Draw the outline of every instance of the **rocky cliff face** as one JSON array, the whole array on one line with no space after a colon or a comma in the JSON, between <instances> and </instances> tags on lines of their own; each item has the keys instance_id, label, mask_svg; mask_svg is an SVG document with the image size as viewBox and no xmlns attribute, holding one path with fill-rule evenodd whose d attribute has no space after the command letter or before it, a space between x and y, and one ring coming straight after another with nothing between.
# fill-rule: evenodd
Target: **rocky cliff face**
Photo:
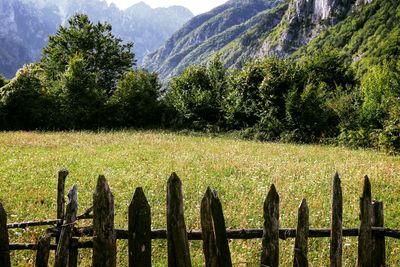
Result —
<instances>
[{"instance_id":1,"label":"rocky cliff face","mask_svg":"<svg viewBox=\"0 0 400 267\"><path fill-rule=\"evenodd\" d=\"M279 26L272 35L265 40L257 56L273 55L281 57L286 57L301 47L307 44L326 28L336 24L344 18L345 18L356 0L292 0L289 5L288 9ZM362 0L366 1L370 0Z\"/></svg>"},{"instance_id":2,"label":"rocky cliff face","mask_svg":"<svg viewBox=\"0 0 400 267\"><path fill-rule=\"evenodd\" d=\"M10 0L0 0L0 21L1 25L0 30L0 72L10 79L15 73L15 71L25 63L36 61L39 57L42 48L46 43L49 34L55 32L57 26L60 22L59 18L55 9L50 8L38 9L23 2Z\"/></svg>"}]
</instances>

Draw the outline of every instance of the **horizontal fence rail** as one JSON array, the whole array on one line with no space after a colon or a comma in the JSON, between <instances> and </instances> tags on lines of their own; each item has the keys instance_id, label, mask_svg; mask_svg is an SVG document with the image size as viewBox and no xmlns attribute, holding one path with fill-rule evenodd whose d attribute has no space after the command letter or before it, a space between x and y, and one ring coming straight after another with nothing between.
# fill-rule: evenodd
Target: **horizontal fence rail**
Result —
<instances>
[{"instance_id":1,"label":"horizontal fence rail","mask_svg":"<svg viewBox=\"0 0 400 267\"><path fill-rule=\"evenodd\" d=\"M293 257L293 266L308 266L308 238L330 238L330 266L342 266L343 237L358 237L358 259L357 266L386 266L385 237L400 239L400 231L384 227L384 216L383 203L372 199L371 194L371 185L368 177L365 177L363 191L360 201L360 228L342 228L343 204L341 182L338 173L333 177L332 188L331 228L309 229L309 211L307 202L304 198L299 207L297 228L279 228L279 194L273 184L264 202L264 223L261 229L226 229L222 206L217 192L209 187L206 191L200 207L201 230L187 231L184 218L182 184L178 176L173 172L167 184L167 229L151 229L151 209L142 188L137 188L132 199L129 209L128 229L114 229L114 202L113 195L104 176L100 176L93 197L93 206L78 216L77 186L75 184L68 193L68 202L65 206L65 181L68 175L68 170L61 170L58 175L57 194L57 219L7 224L6 212L0 202L0 266L11 267L10 251L21 250L36 250L35 266L39 267L48 266L49 251L55 251L55 267L78 266L78 249L88 248L93 249L92 266L116 267L116 240L128 240L128 248L129 266L151 266L151 240L166 239L168 248L168 266L188 267L192 266L189 245L190 240L202 240L206 267L232 266L231 255L228 240L239 239L263 239L260 251L260 266L279 266L279 240L295 238ZM8 233L9 229L36 227L51 226L37 243L10 243ZM92 225L87 227L76 227L78 220L93 220ZM86 238L85 242L79 239Z\"/></svg>"}]
</instances>

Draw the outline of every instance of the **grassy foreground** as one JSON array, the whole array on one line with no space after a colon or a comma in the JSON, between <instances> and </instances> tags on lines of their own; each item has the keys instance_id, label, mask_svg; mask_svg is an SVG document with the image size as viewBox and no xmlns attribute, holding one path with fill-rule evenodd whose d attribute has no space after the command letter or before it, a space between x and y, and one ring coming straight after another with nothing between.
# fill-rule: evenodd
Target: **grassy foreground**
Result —
<instances>
[{"instance_id":1,"label":"grassy foreground","mask_svg":"<svg viewBox=\"0 0 400 267\"><path fill-rule=\"evenodd\" d=\"M303 197L307 198L310 210L310 227L329 227L331 188L331 178L337 169L341 173L344 199L344 227L358 227L359 199L362 189L363 176L367 174L371 177L373 198L384 201L386 227L400 229L400 157L392 157L373 151L352 151L345 148L317 146L262 143L225 138L195 137L158 132L64 133L35 133L15 132L11 133L0 133L0 200L7 210L9 222L55 218L56 174L59 169L66 166L70 173L66 183L68 188L74 183L78 184L78 195L81 213L90 206L98 174L105 174L114 193L116 209L116 228L127 228L127 210L135 188L139 186L143 187L152 208L153 228L165 228L166 182L171 172L175 171L183 181L185 204L185 215L188 229L200 229L199 211L201 199L208 185L219 191L228 228L262 228L262 204L272 182L276 185L281 199L281 227L295 227L298 205ZM261 240L229 242L235 266L257 266ZM329 257L329 239L310 239L309 250L310 266L327 266ZM354 266L357 258L357 238L346 238L344 244L344 266ZM10 231L11 242L35 242L42 232L30 229ZM388 266L400 266L400 241L387 239L387 250ZM162 241L153 241L154 266L166 266L167 244ZM290 266L293 256L293 240L281 241L281 266ZM33 266L34 253L30 252L12 253L13 266ZM193 266L203 266L202 243L197 241L190 244ZM118 241L119 253L118 266L127 266L127 243ZM90 251L83 251L79 266L91 266Z\"/></svg>"}]
</instances>

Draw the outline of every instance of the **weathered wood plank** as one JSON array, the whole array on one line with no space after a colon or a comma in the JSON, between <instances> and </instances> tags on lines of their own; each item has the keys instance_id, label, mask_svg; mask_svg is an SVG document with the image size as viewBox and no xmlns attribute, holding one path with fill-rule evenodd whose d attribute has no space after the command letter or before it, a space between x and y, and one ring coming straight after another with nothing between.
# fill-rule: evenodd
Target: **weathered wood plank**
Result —
<instances>
[{"instance_id":1,"label":"weathered wood plank","mask_svg":"<svg viewBox=\"0 0 400 267\"><path fill-rule=\"evenodd\" d=\"M279 196L273 183L264 202L264 207L263 211L264 221L263 236L262 245L261 262L261 266L266 266L275 267L279 266Z\"/></svg>"},{"instance_id":2,"label":"weathered wood plank","mask_svg":"<svg viewBox=\"0 0 400 267\"><path fill-rule=\"evenodd\" d=\"M372 266L381 267L385 267L386 265L386 256L385 237L383 236L373 236L373 243L372 262L373 260ZM384 207L383 202L377 201L373 201L372 204L373 213L372 222L372 226L375 227L383 227L384 225Z\"/></svg>"},{"instance_id":3,"label":"weathered wood plank","mask_svg":"<svg viewBox=\"0 0 400 267\"><path fill-rule=\"evenodd\" d=\"M47 267L48 265L49 256L50 252L50 247L51 235L47 234L44 235L44 236L40 238L37 245L37 249L35 265L37 267Z\"/></svg>"},{"instance_id":4,"label":"weathered wood plank","mask_svg":"<svg viewBox=\"0 0 400 267\"><path fill-rule=\"evenodd\" d=\"M77 195L77 187L75 184L71 189L68 194L69 203L67 205L65 216L64 225L63 223L59 242L57 248L54 267L67 267L69 258L69 248L71 243L71 239L73 235L73 230L77 215L78 206Z\"/></svg>"},{"instance_id":5,"label":"weathered wood plank","mask_svg":"<svg viewBox=\"0 0 400 267\"><path fill-rule=\"evenodd\" d=\"M78 238L72 238L71 241L69 250L69 254L68 267L77 267L78 265L78 259L79 255L78 248L79 241Z\"/></svg>"},{"instance_id":6,"label":"weathered wood plank","mask_svg":"<svg viewBox=\"0 0 400 267\"><path fill-rule=\"evenodd\" d=\"M147 200L142 188L138 187L136 190L130 205L129 207L128 232L129 266L142 267L151 267L151 213L150 206Z\"/></svg>"},{"instance_id":7,"label":"weathered wood plank","mask_svg":"<svg viewBox=\"0 0 400 267\"><path fill-rule=\"evenodd\" d=\"M358 241L359 242L358 247L358 261L357 265L360 267L372 267L372 219L371 186L369 178L365 175L364 181L364 185L362 197L360 199L360 218L361 222L360 225L360 229Z\"/></svg>"},{"instance_id":8,"label":"weathered wood plank","mask_svg":"<svg viewBox=\"0 0 400 267\"><path fill-rule=\"evenodd\" d=\"M212 217L211 210L210 205L211 207L211 202L210 198L211 190L212 189L208 188L201 202L200 210L201 224L203 244L203 251L205 258L205 267L217 267L218 263L216 243Z\"/></svg>"},{"instance_id":9,"label":"weathered wood plank","mask_svg":"<svg viewBox=\"0 0 400 267\"><path fill-rule=\"evenodd\" d=\"M58 225L62 225L64 219L65 201L65 181L68 175L68 170L64 169L59 171L58 175L57 194L57 219L60 220L58 224Z\"/></svg>"},{"instance_id":10,"label":"weathered wood plank","mask_svg":"<svg viewBox=\"0 0 400 267\"><path fill-rule=\"evenodd\" d=\"M116 267L116 235L114 225L114 197L104 176L99 176L97 183L96 191L93 196L93 228L94 232L93 245L93 250L92 267Z\"/></svg>"},{"instance_id":11,"label":"weathered wood plank","mask_svg":"<svg viewBox=\"0 0 400 267\"><path fill-rule=\"evenodd\" d=\"M9 244L9 238L7 226L7 214L1 202L0 204L0 262L2 267L11 267L10 253Z\"/></svg>"},{"instance_id":12,"label":"weathered wood plank","mask_svg":"<svg viewBox=\"0 0 400 267\"><path fill-rule=\"evenodd\" d=\"M181 181L174 172L169 179L167 185L167 240L168 246L168 267L191 267L191 263L188 239L184 217L183 195L182 190L182 185Z\"/></svg>"},{"instance_id":13,"label":"weathered wood plank","mask_svg":"<svg viewBox=\"0 0 400 267\"><path fill-rule=\"evenodd\" d=\"M252 239L261 239L263 236L263 229L227 229L227 239L241 239L245 240ZM372 227L373 236L382 236L400 239L400 231L382 227ZM324 228L318 229L314 228L309 230L309 238L331 237L331 229ZM93 236L93 227L82 227L74 230L74 237L89 237ZM281 228L279 231L279 238L283 240L296 237L296 229L292 228ZM151 232L151 238L155 240L163 239L167 239L167 233L166 229L153 229ZM359 237L359 228L343 228L343 237ZM202 240L202 230L190 230L188 233L188 240ZM115 229L117 238L127 240L128 238L128 231L124 229ZM57 236L52 228L52 237ZM10 251L11 250L11 243L10 246Z\"/></svg>"},{"instance_id":14,"label":"weathered wood plank","mask_svg":"<svg viewBox=\"0 0 400 267\"><path fill-rule=\"evenodd\" d=\"M7 226L8 229L12 229L16 228L23 229L29 227L43 226L50 225L62 225L63 220L57 219L48 219L50 220L36 221L20 222L12 223L8 223ZM94 207L89 207L85 212L78 216L77 215L77 220L92 219L93 217L90 213L92 212L93 208Z\"/></svg>"},{"instance_id":15,"label":"weathered wood plank","mask_svg":"<svg viewBox=\"0 0 400 267\"><path fill-rule=\"evenodd\" d=\"M220 200L216 191L212 189L208 190L208 195L210 202L210 208L212 217L214 234L215 236L216 251L218 264L218 267L231 267L232 263L230 251L227 237L224 217L222 207Z\"/></svg>"},{"instance_id":16,"label":"weathered wood plank","mask_svg":"<svg viewBox=\"0 0 400 267\"><path fill-rule=\"evenodd\" d=\"M296 232L293 267L308 267L308 246L309 224L309 211L306 199L303 199L299 207L298 214L298 220Z\"/></svg>"},{"instance_id":17,"label":"weathered wood plank","mask_svg":"<svg viewBox=\"0 0 400 267\"><path fill-rule=\"evenodd\" d=\"M342 234L343 205L343 199L342 194L341 181L338 173L336 173L333 179L332 192L332 199L331 222L331 229L330 252L330 267L342 267L342 246L343 240L342 241L343 232Z\"/></svg>"}]
</instances>

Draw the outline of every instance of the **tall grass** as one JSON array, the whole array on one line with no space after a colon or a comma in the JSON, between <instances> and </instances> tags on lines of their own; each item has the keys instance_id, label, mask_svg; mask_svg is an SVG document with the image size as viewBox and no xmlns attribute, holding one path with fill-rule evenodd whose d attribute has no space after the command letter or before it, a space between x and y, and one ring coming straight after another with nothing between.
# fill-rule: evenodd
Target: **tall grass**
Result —
<instances>
[{"instance_id":1,"label":"tall grass","mask_svg":"<svg viewBox=\"0 0 400 267\"><path fill-rule=\"evenodd\" d=\"M104 174L107 178L115 196L116 214L116 228L127 228L127 216L128 206L136 187L142 186L151 205L153 228L165 228L166 182L171 172L177 172L183 183L185 202L185 215L188 229L200 229L199 211L201 199L208 185L215 188L219 193L223 205L227 228L262 228L262 204L272 182L276 185L281 199L281 227L295 227L298 206L303 197L307 198L310 210L310 228L329 227L331 188L331 180L335 171L339 171L342 179L344 199L344 227L358 227L359 200L364 175L370 175L374 198L384 201L386 226L400 229L400 159L373 151L353 150L338 147L263 143L239 140L227 137L186 136L163 132L150 132L119 131L119 132L91 133L87 132L61 133L12 132L0 134L0 200L6 208L10 222L55 218L56 174L59 169L66 167L71 172L67 180L67 188L77 182L79 203L81 212L91 205L92 197L98 174ZM257 266L261 240L229 242L235 266ZM329 239L311 239L309 249L311 266L327 266L329 255ZM44 229L38 230L10 230L11 242L35 242ZM357 238L346 238L344 245L344 266L354 266L357 258ZM167 250L165 241L153 241L154 266L166 266ZM388 266L400 266L400 242L387 239ZM290 266L293 256L293 240L281 241L281 266ZM14 252L13 256L13 266L33 266L34 252ZM203 266L202 243L194 240L191 244L191 252L194 266ZM119 266L127 266L127 243L119 240ZM80 266L91 266L90 250L81 252Z\"/></svg>"}]
</instances>

